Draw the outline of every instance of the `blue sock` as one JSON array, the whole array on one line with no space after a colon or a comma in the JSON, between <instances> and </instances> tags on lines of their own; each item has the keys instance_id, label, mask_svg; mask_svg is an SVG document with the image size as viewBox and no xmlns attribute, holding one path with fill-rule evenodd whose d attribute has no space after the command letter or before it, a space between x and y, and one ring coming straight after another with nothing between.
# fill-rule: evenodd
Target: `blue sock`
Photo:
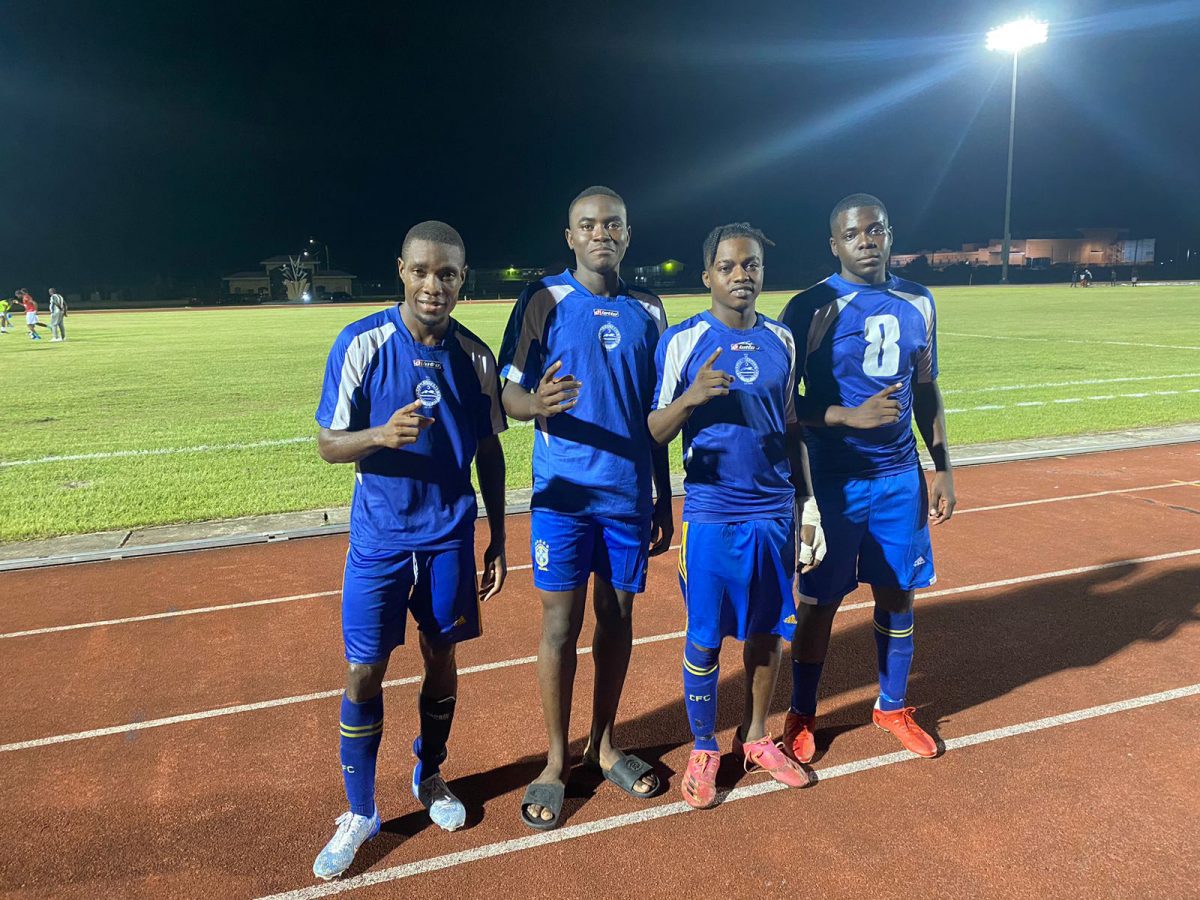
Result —
<instances>
[{"instance_id":1,"label":"blue sock","mask_svg":"<svg viewBox=\"0 0 1200 900\"><path fill-rule=\"evenodd\" d=\"M717 689L719 677L719 648L714 649L700 648L688 640L685 645L683 668L683 680L686 706L690 727L695 739L695 749L715 752L719 750L715 735L717 704Z\"/></svg>"},{"instance_id":2,"label":"blue sock","mask_svg":"<svg viewBox=\"0 0 1200 900\"><path fill-rule=\"evenodd\" d=\"M904 709L907 684L914 650L913 633L914 616L911 610L906 613L891 613L876 606L874 613L874 625L877 648L880 691L879 708L886 711Z\"/></svg>"},{"instance_id":3,"label":"blue sock","mask_svg":"<svg viewBox=\"0 0 1200 900\"><path fill-rule=\"evenodd\" d=\"M375 811L375 786L376 764L383 726L383 700L381 694L362 703L353 703L344 693L341 706L340 745L340 755L347 798L352 812L359 815L372 816Z\"/></svg>"},{"instance_id":4,"label":"blue sock","mask_svg":"<svg viewBox=\"0 0 1200 900\"><path fill-rule=\"evenodd\" d=\"M455 708L455 696L435 700L420 693L418 701L420 721L420 734L414 745L414 754L419 758L413 779L418 783L438 773L447 755L446 748Z\"/></svg>"},{"instance_id":5,"label":"blue sock","mask_svg":"<svg viewBox=\"0 0 1200 900\"><path fill-rule=\"evenodd\" d=\"M817 695L819 683L823 668L823 662L817 663L806 663L792 660L792 682L791 711L805 716L815 716L817 705Z\"/></svg>"}]
</instances>

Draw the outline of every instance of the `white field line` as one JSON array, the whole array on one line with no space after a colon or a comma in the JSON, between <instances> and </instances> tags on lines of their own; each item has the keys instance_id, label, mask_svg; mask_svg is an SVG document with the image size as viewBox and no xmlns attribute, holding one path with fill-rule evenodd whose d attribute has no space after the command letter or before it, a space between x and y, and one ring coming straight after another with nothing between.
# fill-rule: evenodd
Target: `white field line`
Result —
<instances>
[{"instance_id":1,"label":"white field line","mask_svg":"<svg viewBox=\"0 0 1200 900\"><path fill-rule=\"evenodd\" d=\"M1118 399L1140 399L1159 396L1171 396L1200 393L1200 388L1180 390L1164 390L1101 395L1033 401L1024 401L1011 404L991 404L960 408L947 408L945 414L1001 410L1013 408L1026 408L1113 400Z\"/></svg>"},{"instance_id":2,"label":"white field line","mask_svg":"<svg viewBox=\"0 0 1200 900\"><path fill-rule=\"evenodd\" d=\"M1172 345L1153 343L1105 340L1094 340L1030 337L1003 335L990 335L944 331L939 330L939 334L960 337L978 338L990 340L1006 340L1026 342L1038 342L1062 344L1103 345L1164 349L1200 350L1200 346L1188 345Z\"/></svg>"},{"instance_id":3,"label":"white field line","mask_svg":"<svg viewBox=\"0 0 1200 900\"><path fill-rule=\"evenodd\" d=\"M4 744L0 745L0 752L11 752L119 734L125 734L148 729L273 708L340 696L342 688L306 694L211 709L131 723ZM993 581L947 589L918 593L918 599L962 594L995 588L1042 581L1092 572L1200 555L1200 548L1192 549ZM458 670L463 675L527 665L537 662L535 656L527 656L468 667ZM654 643L683 637L685 632L679 631L634 639L634 645ZM418 683L422 676L410 676L385 682L385 688ZM872 606L871 601L841 606L840 613ZM578 649L581 654L591 653L591 646Z\"/></svg>"},{"instance_id":4,"label":"white field line","mask_svg":"<svg viewBox=\"0 0 1200 900\"><path fill-rule=\"evenodd\" d=\"M235 451L266 448L312 442L316 438L309 436L300 436L292 438L272 439L254 442L167 448L119 450L67 455L53 455L27 459L0 461L0 468L63 462L100 460L118 458ZM1200 372L1163 375L1074 380L1066 381L951 389L942 390L943 396L962 394L1032 390L1060 387L1137 382L1150 382L1179 379L1200 378ZM525 421L511 420L507 423L510 428L532 427L535 420ZM1056 402L1080 402L1075 399ZM1003 408L990 406L977 409ZM963 410L948 410L948 412L959 412Z\"/></svg>"},{"instance_id":5,"label":"white field line","mask_svg":"<svg viewBox=\"0 0 1200 900\"><path fill-rule=\"evenodd\" d=\"M342 880L310 885L293 891L272 895L262 900L308 900L457 867L481 860L505 856L539 847L691 812L691 808L682 800L536 834L484 845L467 850L403 864ZM1200 695L1200 683L1144 695L952 738L944 741L945 751L949 752L1185 698ZM918 759L907 751L898 751L839 765L815 769L820 782L848 776ZM789 789L784 785L770 779L722 793L721 803L729 803Z\"/></svg>"},{"instance_id":6,"label":"white field line","mask_svg":"<svg viewBox=\"0 0 1200 900\"><path fill-rule=\"evenodd\" d=\"M1031 390L1061 387L1135 382L1158 381L1181 379L1200 378L1200 373L1186 373L1163 375L1087 379L1027 384L1004 385L967 388L943 389L941 393L945 396L957 394L967 394Z\"/></svg>"},{"instance_id":7,"label":"white field line","mask_svg":"<svg viewBox=\"0 0 1200 900\"><path fill-rule=\"evenodd\" d=\"M31 629L0 634L0 640L33 636L98 627L133 623L296 601L339 595L341 590L326 591L240 602L135 616ZM1175 487L1200 486L1200 482L1191 482L1179 480L1167 483L1030 500L988 506L957 509L954 514L959 516L971 513L992 511L1138 492L1157 490ZM522 564L509 567L508 573L532 570L532 564ZM680 545L671 545L669 550L678 550ZM480 571L476 575L483 576L484 572Z\"/></svg>"},{"instance_id":8,"label":"white field line","mask_svg":"<svg viewBox=\"0 0 1200 900\"><path fill-rule=\"evenodd\" d=\"M225 452L267 448L314 442L315 436L298 437L264 440L254 442L205 445L185 447L104 451L82 454L45 456L40 458L0 461L0 468L73 461L86 461L133 457L144 457L194 453Z\"/></svg>"}]
</instances>

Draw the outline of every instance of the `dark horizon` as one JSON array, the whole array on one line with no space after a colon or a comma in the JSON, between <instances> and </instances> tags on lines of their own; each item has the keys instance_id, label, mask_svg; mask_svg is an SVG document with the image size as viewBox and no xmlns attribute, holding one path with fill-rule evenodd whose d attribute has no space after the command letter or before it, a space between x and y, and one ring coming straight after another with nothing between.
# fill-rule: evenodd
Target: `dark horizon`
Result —
<instances>
[{"instance_id":1,"label":"dark horizon","mask_svg":"<svg viewBox=\"0 0 1200 900\"><path fill-rule=\"evenodd\" d=\"M878 194L890 208L898 253L996 238L1002 231L1010 58L983 48L985 30L1027 11L1050 22L1050 42L1021 56L1013 204L1013 236L1088 227L1120 227L1159 241L1160 257L1200 247L1197 116L1179 114L1200 102L1200 8L1195 4L1069 2L1002 11L981 2L939 2L913 14L890 8L865 21L854 11L796 11L793 4L771 3L735 20L725 6L693 4L685 14L644 4L579 10L548 3L490 4L485 13L443 21L437 10L371 3L332 13L319 4L258 4L225 14L200 4L148 5L134 16L110 8L25 6L9 10L1 141L9 169L1 198L0 275L15 286L143 283L157 277L207 283L318 238L329 245L334 267L386 284L404 231L422 218L444 219L462 231L474 266L561 265L568 260L561 234L568 200L588 183L608 184L626 196L633 233L629 264L677 258L697 271L701 240L716 223L749 219L777 242L767 259L775 281L820 265L827 256L826 212L839 197L858 190Z\"/></svg>"}]
</instances>

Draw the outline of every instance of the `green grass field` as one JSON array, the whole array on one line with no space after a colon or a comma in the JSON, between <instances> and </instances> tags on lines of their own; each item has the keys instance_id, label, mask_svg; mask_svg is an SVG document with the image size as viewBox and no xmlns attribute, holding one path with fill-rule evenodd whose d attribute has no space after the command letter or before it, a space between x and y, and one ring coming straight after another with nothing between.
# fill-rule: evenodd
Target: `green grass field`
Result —
<instances>
[{"instance_id":1,"label":"green grass field","mask_svg":"<svg viewBox=\"0 0 1200 900\"><path fill-rule=\"evenodd\" d=\"M313 415L327 350L339 327L369 312L364 307L315 307L86 314L69 317L67 344L33 343L18 330L0 338L0 355L10 388L0 404L0 540L8 541L82 532L341 505L350 501L351 470L325 464L315 455ZM1200 421L1200 287L1095 287L1086 291L1059 286L938 289L940 372L954 445ZM496 349L509 311L508 304L463 304L457 315ZM522 426L504 434L511 487L528 486L532 429ZM671 322L708 306L705 297L668 299ZM777 293L761 297L760 310L776 316L789 294Z\"/></svg>"}]
</instances>

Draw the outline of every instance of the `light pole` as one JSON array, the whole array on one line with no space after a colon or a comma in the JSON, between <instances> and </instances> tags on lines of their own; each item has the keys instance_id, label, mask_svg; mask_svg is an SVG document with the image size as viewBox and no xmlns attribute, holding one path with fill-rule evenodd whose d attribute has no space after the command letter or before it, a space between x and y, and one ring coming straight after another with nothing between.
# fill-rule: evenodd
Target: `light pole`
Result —
<instances>
[{"instance_id":1,"label":"light pole","mask_svg":"<svg viewBox=\"0 0 1200 900\"><path fill-rule=\"evenodd\" d=\"M1026 18L991 29L987 35L987 49L1012 53L1012 77L1005 208L1005 220L1001 259L1002 263L1001 284L1007 284L1011 238L1011 203L1018 61L1020 51L1024 48L1046 42L1048 27L1046 23Z\"/></svg>"}]
</instances>

